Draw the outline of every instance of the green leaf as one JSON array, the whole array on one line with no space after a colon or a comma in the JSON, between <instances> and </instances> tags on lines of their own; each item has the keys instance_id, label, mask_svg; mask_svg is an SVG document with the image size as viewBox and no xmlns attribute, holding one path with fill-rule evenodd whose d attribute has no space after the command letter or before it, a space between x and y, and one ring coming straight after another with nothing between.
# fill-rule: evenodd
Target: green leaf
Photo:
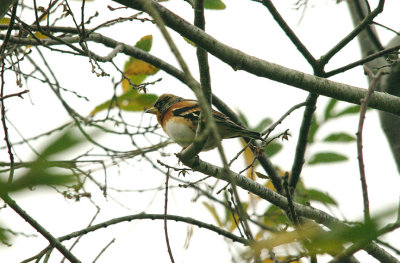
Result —
<instances>
[{"instance_id":1,"label":"green leaf","mask_svg":"<svg viewBox=\"0 0 400 263\"><path fill-rule=\"evenodd\" d=\"M194 47L197 47L195 43L187 38L185 37L182 38L188 43Z\"/></svg>"},{"instance_id":2,"label":"green leaf","mask_svg":"<svg viewBox=\"0 0 400 263\"><path fill-rule=\"evenodd\" d=\"M328 142L351 142L356 140L355 136L349 134L347 133L342 132L338 133L333 133L324 138L323 141Z\"/></svg>"},{"instance_id":3,"label":"green leaf","mask_svg":"<svg viewBox=\"0 0 400 263\"><path fill-rule=\"evenodd\" d=\"M143 110L151 107L157 99L157 95L153 94L140 94L137 96L132 100L127 101L127 103L123 103L121 107L121 109L128 111L143 111Z\"/></svg>"},{"instance_id":4,"label":"green leaf","mask_svg":"<svg viewBox=\"0 0 400 263\"><path fill-rule=\"evenodd\" d=\"M143 50L147 52L149 52L151 50L152 44L152 39L153 39L152 35L147 35L143 37L135 44L135 47Z\"/></svg>"},{"instance_id":5,"label":"green leaf","mask_svg":"<svg viewBox=\"0 0 400 263\"><path fill-rule=\"evenodd\" d=\"M269 179L269 176L266 175L256 171L255 174L256 174L258 178L265 179Z\"/></svg>"},{"instance_id":6,"label":"green leaf","mask_svg":"<svg viewBox=\"0 0 400 263\"><path fill-rule=\"evenodd\" d=\"M124 74L129 78L132 83L137 85L141 84L145 80L147 76L156 74L159 69L152 65L146 62L141 60L134 57L129 57L129 59L125 62L124 67ZM152 35L148 35L141 38L135 45L135 47L147 52L151 51L152 43ZM122 88L125 93L131 88L127 79L122 79Z\"/></svg>"},{"instance_id":7,"label":"green leaf","mask_svg":"<svg viewBox=\"0 0 400 263\"><path fill-rule=\"evenodd\" d=\"M326 108L325 107L324 116L324 120L327 120L333 116L332 111L336 104L337 104L338 100L334 99L330 99L330 100Z\"/></svg>"},{"instance_id":8,"label":"green leaf","mask_svg":"<svg viewBox=\"0 0 400 263\"><path fill-rule=\"evenodd\" d=\"M205 0L204 3L204 7L205 9L222 10L226 8L226 5L220 0Z\"/></svg>"},{"instance_id":9,"label":"green leaf","mask_svg":"<svg viewBox=\"0 0 400 263\"><path fill-rule=\"evenodd\" d=\"M69 172L65 172L65 168L70 169L75 166L74 160L62 162L63 161L50 161L50 160L54 154L63 153L72 147L76 146L84 141L83 137L77 137L73 134L72 130L68 130L52 142L41 152L40 156L33 162L26 165L27 171L21 175L17 174L11 184L5 181L0 180L0 191L9 192L13 192L28 189L40 185L52 185L50 186L73 184L77 184L77 176Z\"/></svg>"},{"instance_id":10,"label":"green leaf","mask_svg":"<svg viewBox=\"0 0 400 263\"><path fill-rule=\"evenodd\" d=\"M264 118L264 119L260 121L260 123L252 130L259 132L261 132L265 129L271 124L272 124L272 119L270 118Z\"/></svg>"},{"instance_id":11,"label":"green leaf","mask_svg":"<svg viewBox=\"0 0 400 263\"><path fill-rule=\"evenodd\" d=\"M350 106L341 111L334 115L334 117L339 117L345 115L354 114L359 113L360 109L360 106L358 105L354 105Z\"/></svg>"},{"instance_id":12,"label":"green leaf","mask_svg":"<svg viewBox=\"0 0 400 263\"><path fill-rule=\"evenodd\" d=\"M274 205L270 205L264 214L264 224L267 226L272 227L276 227L279 225L285 224L289 222L287 217L284 214L280 208Z\"/></svg>"},{"instance_id":13,"label":"green leaf","mask_svg":"<svg viewBox=\"0 0 400 263\"><path fill-rule=\"evenodd\" d=\"M337 202L331 197L330 197L328 193L324 193L318 190L314 189L307 189L305 193L309 198L309 199L313 201L317 201L324 204L328 204L337 206Z\"/></svg>"},{"instance_id":14,"label":"green leaf","mask_svg":"<svg viewBox=\"0 0 400 263\"><path fill-rule=\"evenodd\" d=\"M246 127L248 127L248 124L247 117L243 114L244 113L239 110L238 112L238 116L241 121L243 122Z\"/></svg>"},{"instance_id":15,"label":"green leaf","mask_svg":"<svg viewBox=\"0 0 400 263\"><path fill-rule=\"evenodd\" d=\"M134 89L131 89L116 98L121 109L128 111L141 111L147 108L151 107L156 100L158 95L152 94L143 94ZM105 109L112 108L116 107L116 102L114 98L114 100L109 100L97 106L90 114L92 116L101 111Z\"/></svg>"},{"instance_id":16,"label":"green leaf","mask_svg":"<svg viewBox=\"0 0 400 263\"><path fill-rule=\"evenodd\" d=\"M69 130L63 134L49 145L42 151L41 156L44 159L51 155L62 152L74 146L83 141L83 139L75 136L72 132L73 131Z\"/></svg>"},{"instance_id":17,"label":"green leaf","mask_svg":"<svg viewBox=\"0 0 400 263\"><path fill-rule=\"evenodd\" d=\"M272 142L270 143L264 148L265 152L268 157L271 157L278 153L282 148L283 147L282 144L278 143Z\"/></svg>"},{"instance_id":18,"label":"green leaf","mask_svg":"<svg viewBox=\"0 0 400 263\"><path fill-rule=\"evenodd\" d=\"M312 120L310 128L309 133L308 139L309 143L313 143L315 139L315 135L319 127L319 123L317 121L315 115Z\"/></svg>"},{"instance_id":19,"label":"green leaf","mask_svg":"<svg viewBox=\"0 0 400 263\"><path fill-rule=\"evenodd\" d=\"M9 235L8 237L7 232L0 224L0 243L7 246L10 246L9 241Z\"/></svg>"},{"instance_id":20,"label":"green leaf","mask_svg":"<svg viewBox=\"0 0 400 263\"><path fill-rule=\"evenodd\" d=\"M312 237L308 239L311 241L308 247L314 251L329 253L333 253L343 251L343 245L349 242L356 243L369 241L376 238L378 234L377 225L373 218L368 224L357 224L353 226L338 226L330 231L320 232L317 233Z\"/></svg>"},{"instance_id":21,"label":"green leaf","mask_svg":"<svg viewBox=\"0 0 400 263\"><path fill-rule=\"evenodd\" d=\"M321 152L312 156L309 162L308 163L309 165L313 165L323 163L330 163L344 161L348 160L349 159L345 156L344 155L332 152Z\"/></svg>"},{"instance_id":22,"label":"green leaf","mask_svg":"<svg viewBox=\"0 0 400 263\"><path fill-rule=\"evenodd\" d=\"M11 19L7 17L1 17L0 20L0 24L3 25L9 25Z\"/></svg>"},{"instance_id":23,"label":"green leaf","mask_svg":"<svg viewBox=\"0 0 400 263\"><path fill-rule=\"evenodd\" d=\"M7 183L1 182L0 185L1 189L7 192L14 192L27 189L41 185L53 186L62 185L67 185L76 184L77 180L76 176L71 174L64 174L56 173L44 167L40 167L36 166L36 168L29 171L24 175L19 178L15 179L11 185ZM38 164L43 162L38 161Z\"/></svg>"}]
</instances>

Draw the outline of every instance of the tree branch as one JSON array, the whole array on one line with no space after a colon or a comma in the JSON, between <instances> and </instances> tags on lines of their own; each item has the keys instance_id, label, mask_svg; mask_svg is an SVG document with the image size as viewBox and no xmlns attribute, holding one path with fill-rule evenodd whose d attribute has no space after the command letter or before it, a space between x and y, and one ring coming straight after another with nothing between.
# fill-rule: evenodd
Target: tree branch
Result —
<instances>
[{"instance_id":1,"label":"tree branch","mask_svg":"<svg viewBox=\"0 0 400 263\"><path fill-rule=\"evenodd\" d=\"M0 192L1 198L3 199L5 203L11 207L14 211L26 221L36 230L48 240L51 246L57 248L58 251L66 258L72 263L80 263L80 260L75 257L72 253L61 244L62 241L59 240L54 237L44 228L27 213L20 207L18 205L8 194L1 191Z\"/></svg>"},{"instance_id":2,"label":"tree branch","mask_svg":"<svg viewBox=\"0 0 400 263\"><path fill-rule=\"evenodd\" d=\"M324 55L321 57L319 61L323 64L327 64L332 57L344 47L352 40L364 29L373 21L373 19L383 11L385 0L380 0L376 8L363 19L359 25L354 28L351 32L336 45Z\"/></svg>"},{"instance_id":3,"label":"tree branch","mask_svg":"<svg viewBox=\"0 0 400 263\"><path fill-rule=\"evenodd\" d=\"M252 56L223 44L214 38L187 22L156 2L152 1L152 5L157 9L167 26L189 39L226 63L236 70L241 69L258 76L267 78L311 92L356 104L360 104L360 99L365 98L366 90L352 86L332 81L287 68ZM375 92L371 98L370 107L389 112L400 116L400 98L379 92ZM134 9L143 10L142 5L136 0L116 0L114 1Z\"/></svg>"},{"instance_id":4,"label":"tree branch","mask_svg":"<svg viewBox=\"0 0 400 263\"><path fill-rule=\"evenodd\" d=\"M220 167L211 164L203 161L198 158L193 158L189 160L182 160L183 163L195 171L203 173L228 182L234 180L239 187L254 194L286 211L287 211L289 207L287 199L283 196L260 184L244 176L237 174L230 170L228 174L224 173ZM348 228L347 225L336 218L320 210L307 206L301 205L297 203L293 203L293 209L298 216L305 217L313 220L320 224L322 224L331 229L334 229L338 227L344 228ZM399 262L387 252L371 241L363 249L368 253L379 260L384 259L392 259L386 262Z\"/></svg>"},{"instance_id":5,"label":"tree branch","mask_svg":"<svg viewBox=\"0 0 400 263\"><path fill-rule=\"evenodd\" d=\"M125 216L116 218L97 224L88 227L78 231L73 232L69 234L59 237L57 241L61 242L75 238L98 230L104 228L121 223L136 220L150 219L151 220L164 220L165 214L152 214L140 213L138 214ZM247 239L235 235L228 231L222 229L214 225L203 222L189 217L185 217L176 215L166 215L166 219L179 222L183 222L189 224L197 226L201 228L207 229L231 240L234 242L237 242L247 246L249 244ZM26 263L38 258L39 258L54 247L51 245L44 249L37 255L21 262L22 263Z\"/></svg>"},{"instance_id":6,"label":"tree branch","mask_svg":"<svg viewBox=\"0 0 400 263\"><path fill-rule=\"evenodd\" d=\"M266 7L267 7L269 11L275 20L286 34L291 41L297 48L299 51L308 62L314 69L314 70L318 68L319 66L316 60L304 45L293 31L288 25L273 4L271 0L262 0L262 4Z\"/></svg>"}]
</instances>

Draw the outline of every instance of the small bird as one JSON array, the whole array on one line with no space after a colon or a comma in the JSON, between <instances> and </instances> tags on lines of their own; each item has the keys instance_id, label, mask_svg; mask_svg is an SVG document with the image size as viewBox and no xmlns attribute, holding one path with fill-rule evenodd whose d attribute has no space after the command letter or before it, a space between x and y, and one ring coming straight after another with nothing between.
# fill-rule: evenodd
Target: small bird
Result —
<instances>
[{"instance_id":1,"label":"small bird","mask_svg":"<svg viewBox=\"0 0 400 263\"><path fill-rule=\"evenodd\" d=\"M170 94L163 94L158 98L153 107L145 111L147 113L155 114L159 123L165 132L174 142L183 147L189 146L193 141L195 137L200 115L200 110L198 102L195 100L186 99ZM238 137L242 137L263 140L260 133L248 130L232 121L225 115L217 111L212 109L212 114L217 126L221 139L233 138ZM207 151L217 147L217 142L214 136L210 135L201 151Z\"/></svg>"}]
</instances>

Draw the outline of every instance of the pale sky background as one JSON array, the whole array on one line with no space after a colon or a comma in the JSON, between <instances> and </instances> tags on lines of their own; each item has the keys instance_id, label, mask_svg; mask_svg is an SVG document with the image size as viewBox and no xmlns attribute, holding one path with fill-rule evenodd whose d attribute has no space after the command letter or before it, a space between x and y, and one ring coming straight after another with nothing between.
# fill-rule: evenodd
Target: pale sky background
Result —
<instances>
[{"instance_id":1,"label":"pale sky background","mask_svg":"<svg viewBox=\"0 0 400 263\"><path fill-rule=\"evenodd\" d=\"M206 11L206 31L220 41L254 56L291 68L312 74L311 68L271 17L264 6L248 0L225 0L228 9L221 11ZM277 119L293 105L305 100L307 92L240 71L236 71L210 55L210 63L213 92L233 108L244 112L253 126L265 117ZM163 221L137 221L133 223L124 223L86 235L73 251L83 262L91 262L105 245L115 237L116 241L97 262L169 262L164 236ZM311 0L304 17L300 22L301 12L293 9L295 1L273 1L279 11L316 59L325 53L351 30L352 25L345 2ZM336 150L350 156L350 161L328 166L305 167L301 176L307 186L329 192L339 203L343 214L349 221L362 219L362 203L355 143L331 145L315 145L308 149L306 159L319 150ZM376 111L368 111L364 128L364 154L371 209L373 215L396 206L399 198L399 176L386 141L380 129ZM86 198L79 202L67 200L52 191L38 189L12 195L27 212L55 236L60 236L86 227L96 210ZM31 91L29 97L6 100L7 116L26 137L36 135L71 120L47 86L34 81L28 87ZM85 117L98 104L110 98L114 91L109 78L95 77L86 58L46 52L62 86L89 97L91 101L87 103L67 95L68 101L80 103L75 109ZM215 233L196 227L188 249L184 249L187 227L184 223L169 222L169 237L176 262L231 262L226 241ZM95 224L115 217L142 212L163 214L164 192L148 192L123 195L118 199L132 210L125 209L110 198L106 201L97 188L88 186L95 199L103 208ZM177 65L165 42L153 24L134 21L100 31L105 35L132 45L144 35L153 34L153 45L151 53L172 64ZM152 170L146 162L133 160L134 169L123 165L118 180L113 181L113 168L108 172L109 182L126 189L137 189L157 187L164 183L165 176ZM190 189L178 188L170 191L169 213L193 217L211 223L216 223L201 204L204 198L193 203L194 192ZM42 238L26 238L22 236L12 239L13 246L9 248L0 247L0 261L10 263L18 262L34 255L47 246L47 241ZM290 170L303 110L291 114L277 130L282 131L289 128L293 137L284 143L284 150L271 160L285 170ZM182 83L160 71L150 81L163 77L162 81L148 90L155 94L170 93L193 98L192 92ZM329 123L321 131L317 138L321 139L333 131L345 131L356 134L358 118L351 116ZM333 69L359 59L360 53L357 41L353 41L328 64L328 69ZM32 233L36 232L10 209L2 209L0 213L1 223L17 231ZM114 2L99 0L87 3L87 16L98 10L110 19L133 14L134 10L109 12L106 5L117 6ZM400 3L395 0L389 0L377 21L395 29L400 29L398 17L394 12L400 8ZM171 30L172 35L190 68L193 75L198 76L195 49ZM358 67L331 79L366 89L367 82L361 68ZM163 4L189 21L193 20L191 7L183 1L172 0ZM224 141L228 159L232 158L240 148L238 140ZM218 165L220 159L215 151L199 154L202 159ZM101 138L108 146L126 148L127 144L123 140L111 142ZM381 38L384 45L392 37L393 33L381 31ZM326 104L327 98L319 97L317 117ZM140 113L126 115L133 124L142 118ZM118 80L119 74L109 65L101 65ZM119 54L114 62L122 67L127 57ZM389 234L387 241L400 240L399 231ZM181 149L174 144L164 150L168 153L176 153ZM360 252L360 262L375 262L372 257L365 256ZM47 142L46 138L32 143L40 149ZM172 157L163 159L170 165L177 165L177 158ZM106 55L109 51L90 44L99 54ZM194 181L202 177L192 173L184 179ZM72 7L79 13L81 2L71 2ZM15 141L21 140L10 127L11 138ZM9 161L5 150L0 152L1 160ZM156 123L155 117L145 115L145 121ZM8 81L7 93L13 93L12 81ZM27 148L22 157L34 157ZM243 165L239 160L232 169L237 170ZM53 257L49 262L60 262L60 257ZM333 215L342 218L336 210ZM98 178L103 178L103 174L97 173ZM339 103L343 108L349 104ZM154 153L154 158L161 158Z\"/></svg>"}]
</instances>

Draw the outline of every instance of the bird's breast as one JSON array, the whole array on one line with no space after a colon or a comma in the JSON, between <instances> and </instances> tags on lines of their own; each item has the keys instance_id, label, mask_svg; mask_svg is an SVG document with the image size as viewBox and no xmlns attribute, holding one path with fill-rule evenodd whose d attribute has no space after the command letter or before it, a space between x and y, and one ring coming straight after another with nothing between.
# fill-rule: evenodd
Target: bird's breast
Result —
<instances>
[{"instance_id":1,"label":"bird's breast","mask_svg":"<svg viewBox=\"0 0 400 263\"><path fill-rule=\"evenodd\" d=\"M187 124L188 120L186 120L183 118L171 118L166 124L164 130L167 135L174 141L181 146L184 147L188 146L194 139L196 131L191 129L189 125Z\"/></svg>"}]
</instances>

